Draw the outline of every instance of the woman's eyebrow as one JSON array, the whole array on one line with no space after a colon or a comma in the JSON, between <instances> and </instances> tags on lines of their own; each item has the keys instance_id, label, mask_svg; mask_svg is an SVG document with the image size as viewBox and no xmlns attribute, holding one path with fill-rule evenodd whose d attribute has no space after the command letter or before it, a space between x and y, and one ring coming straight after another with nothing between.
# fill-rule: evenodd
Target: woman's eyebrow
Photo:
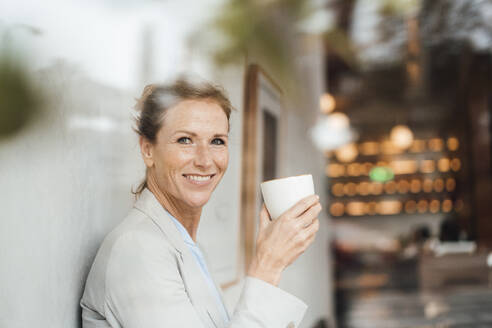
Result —
<instances>
[{"instance_id":1,"label":"woman's eyebrow","mask_svg":"<svg viewBox=\"0 0 492 328\"><path fill-rule=\"evenodd\" d=\"M193 132L185 130L178 130L174 132L174 134L181 133L189 134L189 135L193 136L197 136L197 134ZM228 137L228 134L214 134L214 137Z\"/></svg>"}]
</instances>

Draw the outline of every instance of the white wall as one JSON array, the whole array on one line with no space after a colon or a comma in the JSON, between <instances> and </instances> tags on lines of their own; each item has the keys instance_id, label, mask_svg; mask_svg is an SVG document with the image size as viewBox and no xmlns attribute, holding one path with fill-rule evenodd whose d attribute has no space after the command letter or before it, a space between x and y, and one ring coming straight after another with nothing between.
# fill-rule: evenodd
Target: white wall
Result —
<instances>
[{"instance_id":1,"label":"white wall","mask_svg":"<svg viewBox=\"0 0 492 328\"><path fill-rule=\"evenodd\" d=\"M112 57L127 51L133 55L140 45L134 33L124 42L117 41L117 51L110 52L111 46L100 49L92 43L94 34L83 38L77 33L61 33L65 22L72 29L84 29L84 25L75 28L70 21L71 15L88 15L96 25L105 20L111 24L100 28L105 31L97 41L102 42L118 32L121 21L130 16L121 11L113 15L109 7L99 14L93 7L87 14L82 7L68 9L60 2L59 12L65 18L58 23L45 14L36 19L48 41L38 40L26 48L31 54L39 54L44 59L34 66L37 81L47 92L46 115L42 120L12 139L0 141L0 312L0 327L46 327L55 328L78 327L80 323L79 301L85 279L96 251L105 234L123 218L134 201L129 189L142 179L144 171L140 158L136 136L131 129L131 108L142 87L138 82L138 62L127 68L130 60L138 60L138 56L125 56L114 62ZM224 85L238 111L232 115L230 165L224 179L204 211L198 238L210 260L212 269L219 279L226 279L233 273L226 267L235 262L239 263L237 275L242 276L246 270L242 266L241 247L237 242L239 235L239 218L242 118L244 66L222 71L213 70L211 64L195 53L188 57L182 41L176 48L166 46L157 51L154 80L162 80L179 70L196 72L203 77ZM322 155L316 152L307 137L306 130L315 120L318 97L323 88L322 49L318 39L301 59L309 92L301 107L292 99L287 99L287 127L290 131L285 142L285 175L311 172L316 180L316 189L324 200ZM311 327L318 318L332 316L330 259L328 255L329 225L327 217L320 217L322 225L315 243L300 259L285 272L280 287L296 295L310 305L302 327ZM232 311L241 289L241 282L225 291L226 301ZM162 10L155 18L180 20L173 12ZM17 23L30 23L31 17L37 17L32 5L29 20L23 21L20 12L16 12ZM164 40L169 31L156 27L159 40ZM224 245L233 245L238 252L225 251ZM131 25L138 30L140 22L132 20ZM80 50L80 46L90 52L86 57ZM79 41L84 45L67 49ZM177 66L173 72L168 65Z\"/></svg>"}]
</instances>

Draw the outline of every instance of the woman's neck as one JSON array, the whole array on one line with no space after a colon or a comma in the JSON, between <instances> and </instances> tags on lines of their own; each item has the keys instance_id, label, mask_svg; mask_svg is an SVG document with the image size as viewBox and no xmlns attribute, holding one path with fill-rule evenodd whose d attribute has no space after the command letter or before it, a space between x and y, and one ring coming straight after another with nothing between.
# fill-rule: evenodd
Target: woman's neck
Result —
<instances>
[{"instance_id":1,"label":"woman's neck","mask_svg":"<svg viewBox=\"0 0 492 328\"><path fill-rule=\"evenodd\" d=\"M193 241L196 242L196 236L200 219L201 213L201 208L197 210L195 209L186 208L178 201L173 197L167 193L163 192L163 188L160 188L154 175L150 169L147 175L147 188L151 191L162 206L175 218L181 223L188 232Z\"/></svg>"}]
</instances>

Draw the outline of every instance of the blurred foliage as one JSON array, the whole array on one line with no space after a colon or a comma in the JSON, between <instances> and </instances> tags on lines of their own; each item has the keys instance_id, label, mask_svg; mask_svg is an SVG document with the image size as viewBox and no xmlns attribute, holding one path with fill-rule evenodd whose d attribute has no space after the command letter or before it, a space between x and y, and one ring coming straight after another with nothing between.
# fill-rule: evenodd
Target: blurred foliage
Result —
<instances>
[{"instance_id":1,"label":"blurred foliage","mask_svg":"<svg viewBox=\"0 0 492 328\"><path fill-rule=\"evenodd\" d=\"M37 116L41 107L40 103L41 99L40 95L34 86L24 66L19 58L13 50L4 48L0 48L0 139L14 135L22 129Z\"/></svg>"},{"instance_id":2,"label":"blurred foliage","mask_svg":"<svg viewBox=\"0 0 492 328\"><path fill-rule=\"evenodd\" d=\"M193 41L209 42L203 40L220 40L216 43L210 46L212 56L217 66L221 67L225 65L241 63L246 56L251 60L260 64L265 67L278 79L286 85L295 85L297 78L296 56L303 50L299 36L313 34L324 34L332 49L347 58L347 62L355 63L355 57L350 44L350 40L342 30L322 28L314 32L304 26L328 25L330 18L319 14L323 12L327 13L326 1L302 0L254 0L250 1L238 0L227 0L211 23L211 28L217 34L207 37L203 37L206 32L200 31Z\"/></svg>"},{"instance_id":3,"label":"blurred foliage","mask_svg":"<svg viewBox=\"0 0 492 328\"><path fill-rule=\"evenodd\" d=\"M214 51L214 59L219 66L235 63L244 58L245 54L260 61L269 67L274 73L282 78L286 78L293 73L292 68L292 63L295 47L294 43L296 34L295 25L311 14L312 10L309 6L310 0L282 0L260 1L228 0L215 20L213 26L224 38L225 42Z\"/></svg>"},{"instance_id":4,"label":"blurred foliage","mask_svg":"<svg viewBox=\"0 0 492 328\"><path fill-rule=\"evenodd\" d=\"M384 16L398 16L403 15L407 16L417 13L421 5L422 0L378 0L382 2L380 9L380 13Z\"/></svg>"}]
</instances>

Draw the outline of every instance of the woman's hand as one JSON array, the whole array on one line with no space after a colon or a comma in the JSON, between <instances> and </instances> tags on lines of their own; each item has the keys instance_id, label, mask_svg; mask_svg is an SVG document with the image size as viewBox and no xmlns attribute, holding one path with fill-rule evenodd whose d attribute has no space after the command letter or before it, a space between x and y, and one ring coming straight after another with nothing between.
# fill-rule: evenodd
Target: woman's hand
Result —
<instances>
[{"instance_id":1,"label":"woman's hand","mask_svg":"<svg viewBox=\"0 0 492 328\"><path fill-rule=\"evenodd\" d=\"M314 240L319 227L319 221L317 217L321 210L321 206L317 195L311 195L301 200L274 221L271 220L264 203L260 213L260 221L258 235L256 243L256 253L253 258L252 262L248 271L248 275L255 277L277 286L279 282L282 271L299 257L308 247Z\"/></svg>"}]
</instances>

